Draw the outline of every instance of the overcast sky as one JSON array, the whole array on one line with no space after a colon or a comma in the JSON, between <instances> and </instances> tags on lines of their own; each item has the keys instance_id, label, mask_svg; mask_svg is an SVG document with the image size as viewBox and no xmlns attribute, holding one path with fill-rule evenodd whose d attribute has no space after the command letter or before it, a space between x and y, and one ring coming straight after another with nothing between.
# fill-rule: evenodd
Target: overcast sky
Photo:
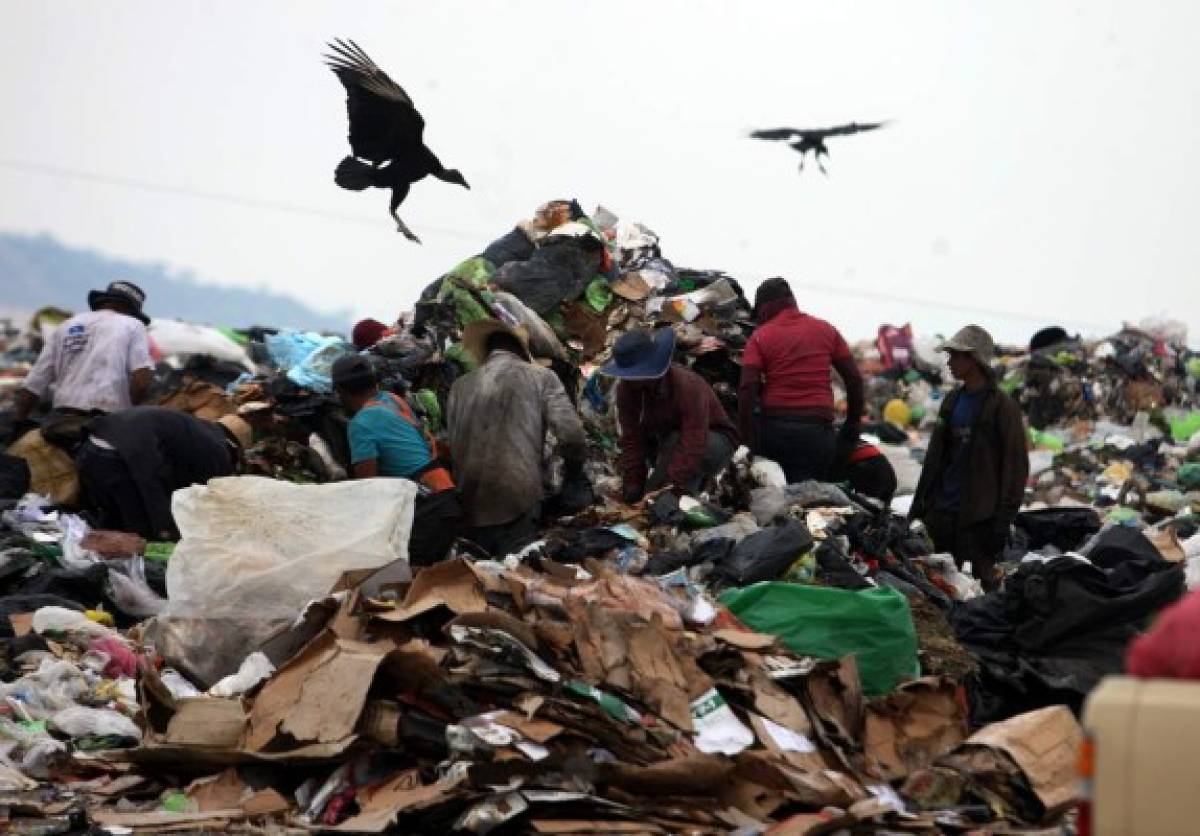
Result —
<instances>
[{"instance_id":1,"label":"overcast sky","mask_svg":"<svg viewBox=\"0 0 1200 836\"><path fill-rule=\"evenodd\" d=\"M768 275L789 276L806 308L833 321L852 338L872 335L878 323L912 321L919 331L946 331L975 320L1008 340L1024 340L1038 325L1058 322L1091 334L1115 330L1123 320L1164 313L1187 321L1194 344L1200 334L1200 163L1199 5L1185 0L973 3L859 2L417 2L6 2L0 4L0 229L52 233L67 243L190 269L215 282L263 285L302 296L316 306L388 318L411 303L422 286L554 197L577 197L589 210L599 203L660 233L665 254L680 266L723 268L752 287ZM446 165L461 168L472 191L427 179L414 187L401 214L425 245L404 241L386 214L387 192L343 192L332 183L332 169L348 150L342 87L320 61L323 43L333 35L354 38L413 98L427 120L426 141ZM800 177L790 148L744 138L752 127L814 126L892 119L888 129L831 141L828 179L811 167ZM326 212L327 216L60 178L11 165L55 167Z\"/></svg>"}]
</instances>

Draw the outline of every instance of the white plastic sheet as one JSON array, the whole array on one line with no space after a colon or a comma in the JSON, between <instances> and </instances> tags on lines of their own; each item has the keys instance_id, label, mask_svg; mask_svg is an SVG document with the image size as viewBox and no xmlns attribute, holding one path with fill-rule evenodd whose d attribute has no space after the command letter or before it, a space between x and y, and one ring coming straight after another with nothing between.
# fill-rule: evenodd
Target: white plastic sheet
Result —
<instances>
[{"instance_id":1,"label":"white plastic sheet","mask_svg":"<svg viewBox=\"0 0 1200 836\"><path fill-rule=\"evenodd\" d=\"M378 567L406 556L417 487L407 480L381 478L319 485L298 485L260 477L244 476L213 479L205 486L194 486L175 492L171 508L182 537L169 564L166 580L169 602L165 613L167 617L281 619L295 618L308 601L325 595L345 570Z\"/></svg>"},{"instance_id":2,"label":"white plastic sheet","mask_svg":"<svg viewBox=\"0 0 1200 836\"><path fill-rule=\"evenodd\" d=\"M148 328L148 333L162 354L168 356L203 355L238 364L251 371L255 367L246 350L227 335L209 326L191 324L176 320L154 318Z\"/></svg>"}]
</instances>

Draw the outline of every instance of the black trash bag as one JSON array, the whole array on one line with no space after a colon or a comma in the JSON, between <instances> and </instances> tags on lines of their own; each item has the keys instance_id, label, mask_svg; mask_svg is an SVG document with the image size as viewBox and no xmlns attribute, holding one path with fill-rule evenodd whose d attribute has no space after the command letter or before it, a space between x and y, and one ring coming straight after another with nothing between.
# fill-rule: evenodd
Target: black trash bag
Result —
<instances>
[{"instance_id":1,"label":"black trash bag","mask_svg":"<svg viewBox=\"0 0 1200 836\"><path fill-rule=\"evenodd\" d=\"M713 575L715 580L731 585L741 586L778 578L801 556L812 547L813 539L805 526L798 521L789 519L777 522L747 537L735 546L726 559L718 562L714 568Z\"/></svg>"},{"instance_id":2,"label":"black trash bag","mask_svg":"<svg viewBox=\"0 0 1200 836\"><path fill-rule=\"evenodd\" d=\"M545 550L547 557L559 562L577 564L589 557L599 556L613 550L620 550L632 544L627 538L605 528L595 528L579 531L571 531L561 538L555 537L547 543Z\"/></svg>"},{"instance_id":3,"label":"black trash bag","mask_svg":"<svg viewBox=\"0 0 1200 836\"><path fill-rule=\"evenodd\" d=\"M707 563L715 565L719 561L727 558L736 542L729 538L713 538L695 547L689 552L669 552L656 554L649 559L643 572L644 575L659 576L668 574L681 568L689 568Z\"/></svg>"},{"instance_id":4,"label":"black trash bag","mask_svg":"<svg viewBox=\"0 0 1200 836\"><path fill-rule=\"evenodd\" d=\"M493 278L497 286L515 296L541 316L546 316L563 302L577 299L597 272L601 259L601 243L589 238L552 237L527 260L511 262L498 269Z\"/></svg>"},{"instance_id":5,"label":"black trash bag","mask_svg":"<svg viewBox=\"0 0 1200 836\"><path fill-rule=\"evenodd\" d=\"M510 231L493 242L482 252L481 257L489 262L497 269L511 262L528 260L533 256L535 249L534 243L520 227L515 227Z\"/></svg>"},{"instance_id":6,"label":"black trash bag","mask_svg":"<svg viewBox=\"0 0 1200 836\"><path fill-rule=\"evenodd\" d=\"M1076 551L1101 528L1101 518L1092 508L1048 508L1039 510L1019 512L1014 522L1015 526L1026 534L1028 550L1037 551L1048 545L1052 545L1062 552Z\"/></svg>"},{"instance_id":7,"label":"black trash bag","mask_svg":"<svg viewBox=\"0 0 1200 836\"><path fill-rule=\"evenodd\" d=\"M20 499L28 492L31 480L31 476L28 461L19 457L0 453L0 499Z\"/></svg>"},{"instance_id":8,"label":"black trash bag","mask_svg":"<svg viewBox=\"0 0 1200 836\"><path fill-rule=\"evenodd\" d=\"M1114 570L1132 564L1138 565L1145 570L1156 571L1157 565L1164 562L1161 552L1137 529L1126 526L1113 526L1099 534L1082 553L1094 564L1103 569Z\"/></svg>"},{"instance_id":9,"label":"black trash bag","mask_svg":"<svg viewBox=\"0 0 1200 836\"><path fill-rule=\"evenodd\" d=\"M865 589L871 586L870 582L854 570L848 558L830 538L819 544L815 552L818 568L818 577L830 585L840 588L854 590Z\"/></svg>"}]
</instances>

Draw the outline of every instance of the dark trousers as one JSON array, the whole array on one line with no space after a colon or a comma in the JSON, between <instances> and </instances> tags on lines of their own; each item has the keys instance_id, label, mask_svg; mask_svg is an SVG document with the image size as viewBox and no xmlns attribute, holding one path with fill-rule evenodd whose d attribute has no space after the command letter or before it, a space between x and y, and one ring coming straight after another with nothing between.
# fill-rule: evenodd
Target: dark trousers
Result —
<instances>
[{"instance_id":1,"label":"dark trousers","mask_svg":"<svg viewBox=\"0 0 1200 836\"><path fill-rule=\"evenodd\" d=\"M535 509L510 522L497 525L468 528L465 537L483 548L490 554L498 559L519 551L537 539L536 523L540 508Z\"/></svg>"},{"instance_id":2,"label":"dark trousers","mask_svg":"<svg viewBox=\"0 0 1200 836\"><path fill-rule=\"evenodd\" d=\"M158 539L162 534L153 530L153 524L147 512L138 486L124 461L117 452L100 448L90 443L84 443L76 458L83 500L94 516L95 527L136 533L150 540Z\"/></svg>"},{"instance_id":3,"label":"dark trousers","mask_svg":"<svg viewBox=\"0 0 1200 836\"><path fill-rule=\"evenodd\" d=\"M789 485L812 479L824 482L829 479L834 463L837 450L837 436L831 422L801 417L780 417L763 415L758 420L758 448L762 455L780 464Z\"/></svg>"},{"instance_id":4,"label":"dark trousers","mask_svg":"<svg viewBox=\"0 0 1200 836\"><path fill-rule=\"evenodd\" d=\"M998 586L996 574L997 554L991 545L991 536L994 526L991 520L967 525L960 525L957 513L931 510L924 516L924 522L938 553L948 552L953 556L957 566L961 569L965 563L970 562L974 576L980 581L985 591L994 591Z\"/></svg>"},{"instance_id":5,"label":"dark trousers","mask_svg":"<svg viewBox=\"0 0 1200 836\"><path fill-rule=\"evenodd\" d=\"M416 497L413 522L408 549L410 563L414 566L428 566L443 560L456 539L462 531L464 522L464 513L457 490L453 489Z\"/></svg>"},{"instance_id":6,"label":"dark trousers","mask_svg":"<svg viewBox=\"0 0 1200 836\"><path fill-rule=\"evenodd\" d=\"M700 463L699 472L691 479L687 485L679 486L689 493L696 493L700 491L707 480L717 475L727 467L735 451L734 442L727 436L721 432L709 431L705 451ZM680 432L672 432L658 446L653 470L648 479L646 488L647 492L655 491L666 486L671 481L668 470L678 451L680 440Z\"/></svg>"}]
</instances>

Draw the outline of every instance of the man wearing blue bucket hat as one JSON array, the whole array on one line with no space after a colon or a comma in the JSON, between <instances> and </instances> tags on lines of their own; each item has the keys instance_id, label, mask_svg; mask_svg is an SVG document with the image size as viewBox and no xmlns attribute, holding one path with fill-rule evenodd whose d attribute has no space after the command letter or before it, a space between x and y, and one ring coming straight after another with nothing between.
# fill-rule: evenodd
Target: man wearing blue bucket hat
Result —
<instances>
[{"instance_id":1,"label":"man wearing blue bucket hat","mask_svg":"<svg viewBox=\"0 0 1200 836\"><path fill-rule=\"evenodd\" d=\"M622 499L630 503L638 501L648 492L669 486L679 493L698 493L705 481L725 469L739 443L737 432L710 385L695 372L672 362L676 337L670 328L652 334L638 329L622 335L614 345L611 361L600 369L601 373L618 379L616 390L621 449L618 467L623 479ZM651 461L655 469L648 473Z\"/></svg>"}]
</instances>

